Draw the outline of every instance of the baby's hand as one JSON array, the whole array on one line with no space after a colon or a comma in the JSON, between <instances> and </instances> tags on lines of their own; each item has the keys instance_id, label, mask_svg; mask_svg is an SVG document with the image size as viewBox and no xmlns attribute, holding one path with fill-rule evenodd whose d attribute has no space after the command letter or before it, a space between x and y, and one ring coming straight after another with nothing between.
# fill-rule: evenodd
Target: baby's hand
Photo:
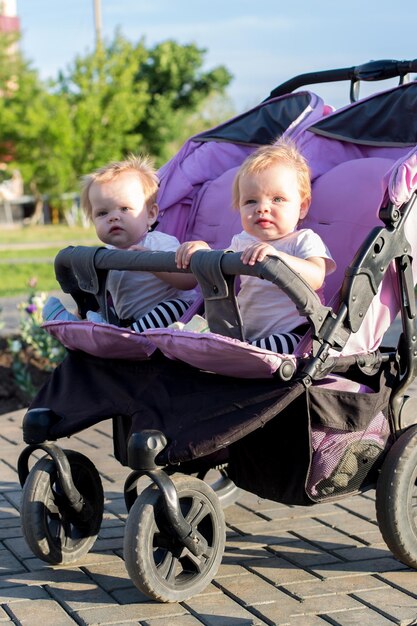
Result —
<instances>
[{"instance_id":1,"label":"baby's hand","mask_svg":"<svg viewBox=\"0 0 417 626\"><path fill-rule=\"evenodd\" d=\"M255 242L257 243L250 244L243 252L241 256L241 261L245 264L254 265L256 261L262 261L266 256L270 255L275 256L279 256L277 251L274 247L269 244L265 242Z\"/></svg>"},{"instance_id":2,"label":"baby's hand","mask_svg":"<svg viewBox=\"0 0 417 626\"><path fill-rule=\"evenodd\" d=\"M191 241L182 243L176 250L175 258L176 264L178 269L184 269L188 268L192 256L197 250L206 249L210 249L207 243L203 241Z\"/></svg>"}]
</instances>

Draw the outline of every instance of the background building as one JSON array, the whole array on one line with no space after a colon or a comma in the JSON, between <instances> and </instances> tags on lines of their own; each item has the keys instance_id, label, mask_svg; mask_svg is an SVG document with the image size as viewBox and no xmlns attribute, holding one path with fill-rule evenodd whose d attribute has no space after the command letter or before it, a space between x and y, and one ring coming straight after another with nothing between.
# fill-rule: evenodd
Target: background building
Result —
<instances>
[{"instance_id":1,"label":"background building","mask_svg":"<svg viewBox=\"0 0 417 626\"><path fill-rule=\"evenodd\" d=\"M20 22L17 13L16 0L0 0L0 33L5 32L19 32L20 28Z\"/></svg>"}]
</instances>

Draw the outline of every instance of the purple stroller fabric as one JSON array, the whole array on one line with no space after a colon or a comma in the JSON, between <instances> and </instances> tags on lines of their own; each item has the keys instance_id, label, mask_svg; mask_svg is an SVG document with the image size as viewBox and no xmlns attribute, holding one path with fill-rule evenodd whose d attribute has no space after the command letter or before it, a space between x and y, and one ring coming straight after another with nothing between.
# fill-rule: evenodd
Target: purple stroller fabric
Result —
<instances>
[{"instance_id":1,"label":"purple stroller fabric","mask_svg":"<svg viewBox=\"0 0 417 626\"><path fill-rule=\"evenodd\" d=\"M378 215L380 207L389 199L398 205L408 199L417 185L417 139L393 141L390 137L379 136L385 126L377 121L374 129L369 122L368 108L386 110L387 127L391 127L391 112L400 107L408 109L404 99L416 98L417 84L413 83L388 90L332 113L328 112L308 127L303 123L295 130L290 127L283 134L293 138L307 158L312 169L312 204L303 225L316 231L328 246L337 263L337 269L328 279L325 286L325 302L337 308L339 290L342 284L346 268L373 227L382 225ZM343 356L363 353L376 350L380 344L384 334L399 312L400 302L395 279L395 269L393 265L388 270L358 332L352 334L342 352ZM159 330L150 332L150 338L165 355L222 374L222 363L216 367L209 355L210 350L204 355L203 338L198 344L190 337L189 342L176 331ZM263 365L258 368L255 358L251 369L246 363L244 375L237 359L234 372L228 367L228 375L262 376ZM406 228L406 234L413 250L417 243L417 216L415 211ZM311 348L308 334L294 353L300 356ZM343 134L346 117L354 119L353 135ZM417 282L417 260L413 261L414 282ZM205 208L203 200L198 208L204 213ZM205 342L212 342L216 338L207 336ZM214 209L214 202L210 207L210 216ZM275 370L271 368L268 375L273 375Z\"/></svg>"},{"instance_id":2,"label":"purple stroller fabric","mask_svg":"<svg viewBox=\"0 0 417 626\"><path fill-rule=\"evenodd\" d=\"M180 241L202 239L215 249L221 249L228 246L233 235L241 230L239 214L231 208L231 195L232 183L236 170L247 156L260 145L272 143L284 132L295 140L306 127L330 113L332 109L324 103L322 99L310 92L298 92L270 100L231 120L205 133L200 134L188 140L173 159L163 166L159 172L161 182L158 197L160 216L158 228L177 237ZM277 117L273 118L275 109Z\"/></svg>"}]
</instances>

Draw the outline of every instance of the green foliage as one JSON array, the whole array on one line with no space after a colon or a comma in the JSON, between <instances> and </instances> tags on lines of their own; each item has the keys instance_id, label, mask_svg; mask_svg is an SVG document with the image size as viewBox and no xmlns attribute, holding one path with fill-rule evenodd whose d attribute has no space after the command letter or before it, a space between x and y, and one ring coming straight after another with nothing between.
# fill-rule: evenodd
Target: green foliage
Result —
<instances>
[{"instance_id":1,"label":"green foliage","mask_svg":"<svg viewBox=\"0 0 417 626\"><path fill-rule=\"evenodd\" d=\"M141 141L140 135L132 132L138 121L146 115L146 107L149 100L144 83L136 79L138 65L146 58L147 53L142 43L134 45L123 39L120 35L116 35L114 40L110 45L84 57L77 57L67 74L61 73L55 89L68 104L73 132L72 168L77 177L111 160L120 159L126 152L137 151Z\"/></svg>"},{"instance_id":2,"label":"green foliage","mask_svg":"<svg viewBox=\"0 0 417 626\"><path fill-rule=\"evenodd\" d=\"M212 93L222 94L232 77L223 65L208 72L202 72L205 50L197 48L194 44L181 45L171 40L156 45L150 50L148 56L139 67L137 79L146 83L149 100L147 114L137 125L136 130L142 136L144 149L156 156L160 164L172 156L169 150L170 143L178 137L179 130L183 128L187 129L187 122L192 114L196 112Z\"/></svg>"},{"instance_id":3,"label":"green foliage","mask_svg":"<svg viewBox=\"0 0 417 626\"><path fill-rule=\"evenodd\" d=\"M47 192L52 195L60 193L66 189L72 178L71 185L75 180L71 168L70 157L72 149L73 130L69 118L68 103L57 94L49 91L39 79L37 74L23 59L18 51L10 55L5 51L3 38L0 38L0 57L6 56L11 61L1 65L3 69L0 79L1 98L0 99L0 160L9 164L11 168L19 169L26 184L26 192L35 194Z\"/></svg>"},{"instance_id":4,"label":"green foliage","mask_svg":"<svg viewBox=\"0 0 417 626\"><path fill-rule=\"evenodd\" d=\"M220 66L208 71L203 70L205 50L198 48L195 44L181 45L173 41L166 41L148 49L144 40L132 44L117 31L112 41L103 44L92 53L77 57L67 70L61 72L55 82L43 83L22 56L17 47L10 53L13 38L0 38L0 160L21 171L28 193L49 195L62 214L65 208L58 198L63 193L77 191L80 176L109 161L123 158L129 153L146 152L155 157L158 167L169 159L182 141L196 130L204 105L214 94L221 97L232 77L224 66ZM215 124L206 123L197 132Z\"/></svg>"}]
</instances>

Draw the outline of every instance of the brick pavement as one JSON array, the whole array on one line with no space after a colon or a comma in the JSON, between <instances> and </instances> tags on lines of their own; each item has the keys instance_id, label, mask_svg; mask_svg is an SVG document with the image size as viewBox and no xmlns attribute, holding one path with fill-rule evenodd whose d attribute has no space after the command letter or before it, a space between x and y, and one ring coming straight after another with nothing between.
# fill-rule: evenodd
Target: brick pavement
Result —
<instances>
[{"instance_id":1,"label":"brick pavement","mask_svg":"<svg viewBox=\"0 0 417 626\"><path fill-rule=\"evenodd\" d=\"M34 557L23 540L19 520L20 488L16 471L16 460L23 445L21 439L22 410L0 417L0 624L69 626L73 624L92 626L140 624L144 626L232 626L289 624L293 626L348 625L376 626L417 624L417 574L394 559L384 545L375 519L374 492L312 507L288 507L244 492L238 502L226 510L227 534L226 550L217 576L203 593L185 602L174 604L156 604L140 594L127 575L122 557L122 543L126 513L123 496L123 484L128 471L113 458L110 423L104 422L73 437L63 445L86 454L96 465L101 475L105 494L105 514L99 537L92 551L74 566L52 567Z\"/></svg>"},{"instance_id":2,"label":"brick pavement","mask_svg":"<svg viewBox=\"0 0 417 626\"><path fill-rule=\"evenodd\" d=\"M0 416L0 625L42 626L46 623L56 626L112 626L140 624L144 626L215 626L280 625L303 626L352 626L417 625L417 574L394 559L384 544L375 519L374 492L312 507L288 507L244 492L236 504L226 509L227 543L221 566L214 580L202 594L180 604L159 604L144 597L132 584L125 569L122 554L124 526L127 515L123 495L124 480L130 470L121 466L112 455L111 423L104 422L73 437L62 445L86 454L96 465L100 473L105 494L104 518L99 537L91 552L73 566L52 567L34 557L22 537L19 515L21 491L16 472L16 461L24 445L21 440L21 422L24 410ZM398 335L398 322L388 332L385 343L392 346ZM415 383L411 392L417 391Z\"/></svg>"}]
</instances>

